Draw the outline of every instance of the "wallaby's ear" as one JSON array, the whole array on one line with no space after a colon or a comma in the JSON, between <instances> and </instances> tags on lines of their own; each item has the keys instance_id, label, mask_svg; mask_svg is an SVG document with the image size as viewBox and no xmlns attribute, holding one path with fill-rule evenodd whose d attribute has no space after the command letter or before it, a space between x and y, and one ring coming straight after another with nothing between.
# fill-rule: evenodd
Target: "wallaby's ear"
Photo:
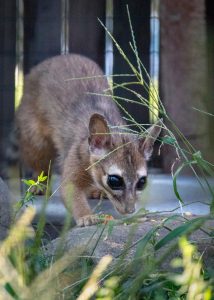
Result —
<instances>
[{"instance_id":1,"label":"wallaby's ear","mask_svg":"<svg viewBox=\"0 0 214 300\"><path fill-rule=\"evenodd\" d=\"M108 149L110 148L111 142L111 137L107 123L107 122L103 116L99 114L96 113L91 116L89 123L89 139L88 137L89 145L89 149L91 153L97 156L102 156L106 154Z\"/></svg>"},{"instance_id":2,"label":"wallaby's ear","mask_svg":"<svg viewBox=\"0 0 214 300\"><path fill-rule=\"evenodd\" d=\"M158 137L161 131L161 129L162 119L153 124L147 131L147 134L145 139L140 140L140 150L146 160L149 160L151 156L153 151L153 147L154 143Z\"/></svg>"}]
</instances>

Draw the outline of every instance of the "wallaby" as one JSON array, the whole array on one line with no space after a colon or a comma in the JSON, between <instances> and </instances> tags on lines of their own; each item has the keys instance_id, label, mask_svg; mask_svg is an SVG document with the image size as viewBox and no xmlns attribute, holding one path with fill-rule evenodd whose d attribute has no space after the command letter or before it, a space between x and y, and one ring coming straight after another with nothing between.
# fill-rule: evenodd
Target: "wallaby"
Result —
<instances>
[{"instance_id":1,"label":"wallaby","mask_svg":"<svg viewBox=\"0 0 214 300\"><path fill-rule=\"evenodd\" d=\"M71 54L51 58L39 64L25 77L23 98L20 106L16 114L16 124L19 134L19 142L21 158L24 164L31 167L35 172L48 171L50 160L57 159L62 175L61 189L62 197L66 207L71 210L77 225L82 226L92 225L98 222L97 216L93 215L87 200L93 195L103 192L113 204L117 211L123 214L135 212L135 204L146 183L147 177L147 161L151 156L154 142L160 133L160 124L155 124L149 128L146 137L140 138L126 130L125 122L112 98L109 86L106 78L101 70L95 62L83 56Z\"/></svg>"}]
</instances>

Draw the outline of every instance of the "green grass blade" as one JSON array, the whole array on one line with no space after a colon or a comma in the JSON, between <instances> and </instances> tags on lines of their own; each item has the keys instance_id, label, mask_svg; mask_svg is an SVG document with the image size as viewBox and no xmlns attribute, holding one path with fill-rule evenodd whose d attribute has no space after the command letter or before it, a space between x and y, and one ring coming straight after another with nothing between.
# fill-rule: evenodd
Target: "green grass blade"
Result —
<instances>
[{"instance_id":1,"label":"green grass blade","mask_svg":"<svg viewBox=\"0 0 214 300\"><path fill-rule=\"evenodd\" d=\"M138 258L142 256L143 254L143 252L146 246L151 239L154 235L158 231L160 227L158 226L154 228L153 228L145 234L145 236L139 241L138 242L138 247L137 245L136 251L135 253L134 258Z\"/></svg>"},{"instance_id":2,"label":"green grass blade","mask_svg":"<svg viewBox=\"0 0 214 300\"><path fill-rule=\"evenodd\" d=\"M170 232L163 238L158 242L157 242L155 246L155 250L158 250L164 246L165 246L175 239L183 235L187 235L201 227L206 220L208 219L206 215L205 217L200 217L189 221L182 225L178 227L177 227Z\"/></svg>"},{"instance_id":3,"label":"green grass blade","mask_svg":"<svg viewBox=\"0 0 214 300\"><path fill-rule=\"evenodd\" d=\"M182 163L177 169L175 173L173 175L173 186L174 192L178 200L183 204L184 202L180 195L179 190L178 192L177 182L177 178L182 170L187 166L191 165L191 164L195 163L194 161L190 161L188 162Z\"/></svg>"}]
</instances>

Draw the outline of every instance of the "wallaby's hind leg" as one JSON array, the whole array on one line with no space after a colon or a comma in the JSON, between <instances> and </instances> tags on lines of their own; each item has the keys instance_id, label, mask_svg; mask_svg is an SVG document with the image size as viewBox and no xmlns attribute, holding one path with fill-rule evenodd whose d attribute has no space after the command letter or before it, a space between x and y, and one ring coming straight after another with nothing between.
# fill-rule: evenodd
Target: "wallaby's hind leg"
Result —
<instances>
[{"instance_id":1,"label":"wallaby's hind leg","mask_svg":"<svg viewBox=\"0 0 214 300\"><path fill-rule=\"evenodd\" d=\"M46 138L45 138L40 135L37 140L39 142L35 144L34 139L26 139L27 137L25 136L20 139L21 157L21 161L23 161L23 165L28 168L30 168L33 173L33 176L36 180L36 178L43 170L45 175L47 175L55 156L55 150L51 141Z\"/></svg>"},{"instance_id":2,"label":"wallaby's hind leg","mask_svg":"<svg viewBox=\"0 0 214 300\"><path fill-rule=\"evenodd\" d=\"M52 142L40 135L37 138L38 143L35 143L35 135L33 139L27 139L27 136L22 136L20 140L21 156L21 160L24 163L21 165L22 171L21 177L25 178L32 178L36 181L38 176L44 170L44 175L48 175L52 163L54 158L54 152L55 154L54 148ZM41 191L36 187L32 187L31 192L38 195L44 194L45 190ZM26 191L26 186L21 186L22 193ZM42 182L44 185L47 182Z\"/></svg>"},{"instance_id":3,"label":"wallaby's hind leg","mask_svg":"<svg viewBox=\"0 0 214 300\"><path fill-rule=\"evenodd\" d=\"M48 174L50 163L54 161L55 155L55 150L54 145L51 138L51 131L49 127L45 122L40 115L34 112L34 113L23 111L23 106L21 106L17 115L17 124L19 128L19 143L21 160L24 166L29 167L38 176L43 170L45 174ZM25 104L24 108L26 108Z\"/></svg>"},{"instance_id":4,"label":"wallaby's hind leg","mask_svg":"<svg viewBox=\"0 0 214 300\"><path fill-rule=\"evenodd\" d=\"M51 162L53 162L55 150L51 142L46 140L42 140L42 148L40 142L40 146L36 145L30 141L25 141L22 139L20 140L21 146L21 158L24 163L25 166L30 167L34 173L38 175L43 171L47 176Z\"/></svg>"}]
</instances>

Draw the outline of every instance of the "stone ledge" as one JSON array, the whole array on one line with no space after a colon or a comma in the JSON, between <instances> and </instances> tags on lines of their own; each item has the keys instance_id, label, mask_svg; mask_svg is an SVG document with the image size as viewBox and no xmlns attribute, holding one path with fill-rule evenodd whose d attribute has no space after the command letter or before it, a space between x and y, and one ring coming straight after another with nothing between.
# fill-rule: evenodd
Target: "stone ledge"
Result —
<instances>
[{"instance_id":1,"label":"stone ledge","mask_svg":"<svg viewBox=\"0 0 214 300\"><path fill-rule=\"evenodd\" d=\"M151 216L147 221L138 224L124 225L115 225L111 233L108 233L109 228L105 225L85 227L81 228L75 227L71 230L62 238L60 237L52 241L47 245L46 250L48 255L55 255L58 248L65 252L77 253L83 253L86 255L92 256L95 261L99 260L104 255L109 254L116 258L120 257L127 245L131 246L127 252L126 259L130 259L133 258L137 248L137 241L143 238L148 232L161 224L165 216ZM214 269L214 240L199 229L192 233L189 239L192 242L197 245L199 253L201 253L205 264ZM166 227L161 227L158 231L157 240L159 240L169 233L169 229L173 229L183 224L182 217L178 215L178 219L167 223ZM163 266L168 267L172 258L180 255L176 249L167 258L164 262ZM203 226L209 233L213 227L214 229L214 220L206 221ZM168 245L155 252L155 256L161 256L170 246ZM151 252L153 247L150 245ZM127 244L129 240L130 244Z\"/></svg>"}]
</instances>

